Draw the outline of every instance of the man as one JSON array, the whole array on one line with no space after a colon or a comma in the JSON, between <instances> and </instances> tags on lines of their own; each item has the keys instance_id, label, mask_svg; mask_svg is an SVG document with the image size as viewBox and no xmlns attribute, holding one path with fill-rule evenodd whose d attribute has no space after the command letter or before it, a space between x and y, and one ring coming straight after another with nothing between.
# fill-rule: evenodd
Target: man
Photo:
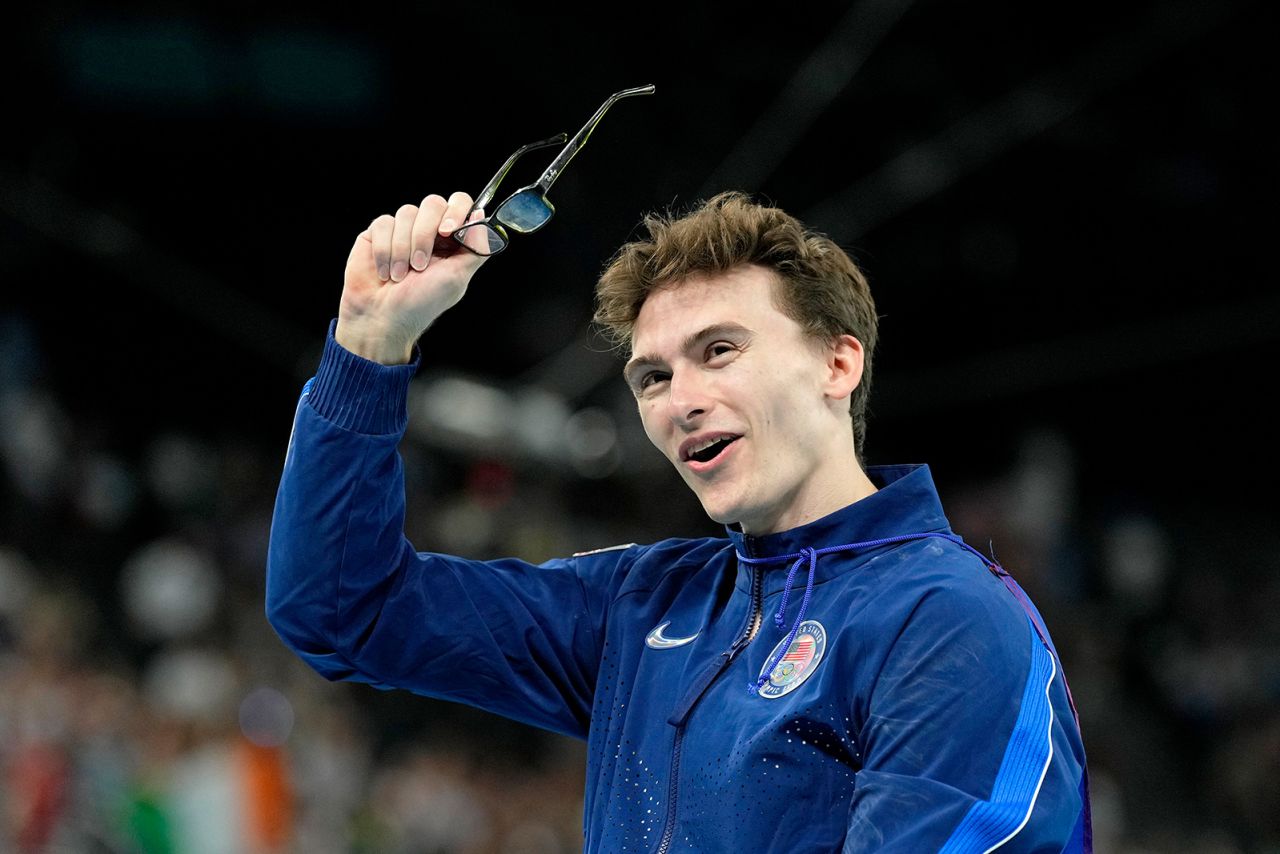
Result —
<instances>
[{"instance_id":1,"label":"man","mask_svg":"<svg viewBox=\"0 0 1280 854\"><path fill-rule=\"evenodd\" d=\"M863 467L860 458L877 318L865 278L843 251L781 211L726 193L680 219L647 218L650 238L623 246L599 282L597 319L631 351L624 375L637 400L645 431L727 532L727 538L674 540L587 553L537 566L515 559L482 562L416 551L403 537L403 483L397 447L406 425L405 389L416 368L415 339L462 296L482 261L471 233L450 239L471 211L471 198L455 193L379 218L358 238L350 254L340 308L317 375L303 390L276 508L268 580L268 614L285 641L326 678L365 681L461 702L589 741L584 848L591 852L1080 851L1090 849L1084 750L1062 671L1041 618L1006 572L951 534L926 466Z\"/></svg>"}]
</instances>

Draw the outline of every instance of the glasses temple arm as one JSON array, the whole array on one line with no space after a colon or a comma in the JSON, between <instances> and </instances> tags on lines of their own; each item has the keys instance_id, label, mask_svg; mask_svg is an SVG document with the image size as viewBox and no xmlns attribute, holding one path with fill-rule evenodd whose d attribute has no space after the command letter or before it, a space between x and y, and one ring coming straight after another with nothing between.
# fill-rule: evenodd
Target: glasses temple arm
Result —
<instances>
[{"instance_id":1,"label":"glasses temple arm","mask_svg":"<svg viewBox=\"0 0 1280 854\"><path fill-rule=\"evenodd\" d=\"M553 137L524 145L511 155L495 174L476 198L472 206L472 210L480 209L486 207L492 199L501 181L519 158L527 152L563 143L567 139L567 134L561 133Z\"/></svg>"},{"instance_id":2,"label":"glasses temple arm","mask_svg":"<svg viewBox=\"0 0 1280 854\"><path fill-rule=\"evenodd\" d=\"M612 95L603 103L592 117L578 132L543 173L534 186L545 195L568 163L585 144L596 126L610 107L617 101L626 97L651 94L655 91L655 85L649 85L623 90Z\"/></svg>"}]
</instances>

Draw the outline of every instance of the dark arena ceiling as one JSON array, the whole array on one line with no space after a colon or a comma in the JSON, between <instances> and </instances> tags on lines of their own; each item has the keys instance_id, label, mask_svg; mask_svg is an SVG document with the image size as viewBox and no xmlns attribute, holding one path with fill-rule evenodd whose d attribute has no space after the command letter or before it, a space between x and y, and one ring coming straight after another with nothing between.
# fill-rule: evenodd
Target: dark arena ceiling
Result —
<instances>
[{"instance_id":1,"label":"dark arena ceiling","mask_svg":"<svg viewBox=\"0 0 1280 854\"><path fill-rule=\"evenodd\" d=\"M1150 480L1154 489L1183 484L1178 470L1226 456L1267 459L1271 432L1252 413L1276 366L1280 305L1264 250L1274 240L1275 140L1261 129L1271 93L1271 14L1261 2L1167 2L1044 4L868 1L756 11L717 4L611 8L592 14L511 3L357 7L35 4L12 12L4 56L8 121L0 162L4 316L24 318L49 380L66 395L73 413L120 437L158 425L244 435L282 446L297 389L311 370L340 291L342 267L354 235L375 216L433 192L476 191L517 144L577 128L611 91L652 82L657 94L616 104L550 194L559 211L546 230L519 240L480 272L467 299L423 339L424 371L457 371L501 387L544 387L575 405L626 408L618 367L587 332L595 274L648 210L681 207L722 189L742 189L773 201L844 244L867 268L882 318L869 457L941 460L977 472L1020 430L1046 423L1064 432L1101 476ZM529 182L547 161L531 155L509 181ZM1245 491L1255 478L1226 472L1221 483Z\"/></svg>"}]
</instances>

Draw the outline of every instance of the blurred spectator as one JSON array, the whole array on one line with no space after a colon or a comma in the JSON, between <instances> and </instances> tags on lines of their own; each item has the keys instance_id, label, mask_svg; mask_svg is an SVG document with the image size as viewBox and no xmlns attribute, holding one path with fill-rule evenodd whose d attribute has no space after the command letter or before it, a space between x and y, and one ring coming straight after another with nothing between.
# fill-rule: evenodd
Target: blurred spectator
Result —
<instances>
[{"instance_id":1,"label":"blurred spectator","mask_svg":"<svg viewBox=\"0 0 1280 854\"><path fill-rule=\"evenodd\" d=\"M4 338L26 334L11 318L0 322L0 353L24 353L0 363L0 717L0 850L169 853L400 852L407 854L548 854L581 850L583 745L455 706L320 680L278 642L262 615L262 578L270 512L282 450L235 437L204 437L168 430L119 442L102 423L71 419L54 393L40 387L39 355ZM1064 433L1050 427L1027 433L1009 470L982 482L952 484L953 524L969 541L995 552L1046 609L1077 696L1091 765L1099 852L1246 852L1280 847L1280 629L1272 604L1280 594L1279 545L1254 536L1223 537L1221 518L1172 519L1118 491L1081 492L1081 457ZM668 481L636 483L639 474L583 478L538 470L518 461L454 457L409 443L409 535L422 546L481 557L516 554L539 559L644 536L646 522L669 532L673 514L690 511L679 524L696 531L705 523L694 504L659 500ZM618 530L618 520L640 520L637 530Z\"/></svg>"}]
</instances>

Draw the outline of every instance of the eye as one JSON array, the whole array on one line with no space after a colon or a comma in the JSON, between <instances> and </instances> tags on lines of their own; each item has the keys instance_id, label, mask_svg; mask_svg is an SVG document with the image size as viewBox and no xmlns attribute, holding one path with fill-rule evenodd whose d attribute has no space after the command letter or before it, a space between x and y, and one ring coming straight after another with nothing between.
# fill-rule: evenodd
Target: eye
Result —
<instances>
[{"instance_id":1,"label":"eye","mask_svg":"<svg viewBox=\"0 0 1280 854\"><path fill-rule=\"evenodd\" d=\"M638 389L643 390L647 389L658 383L669 379L669 373L658 371L650 371L643 374L638 380L636 385Z\"/></svg>"},{"instance_id":2,"label":"eye","mask_svg":"<svg viewBox=\"0 0 1280 854\"><path fill-rule=\"evenodd\" d=\"M721 341L717 341L707 347L705 359L709 361L723 360L729 355L736 352L736 347L729 342Z\"/></svg>"}]
</instances>

